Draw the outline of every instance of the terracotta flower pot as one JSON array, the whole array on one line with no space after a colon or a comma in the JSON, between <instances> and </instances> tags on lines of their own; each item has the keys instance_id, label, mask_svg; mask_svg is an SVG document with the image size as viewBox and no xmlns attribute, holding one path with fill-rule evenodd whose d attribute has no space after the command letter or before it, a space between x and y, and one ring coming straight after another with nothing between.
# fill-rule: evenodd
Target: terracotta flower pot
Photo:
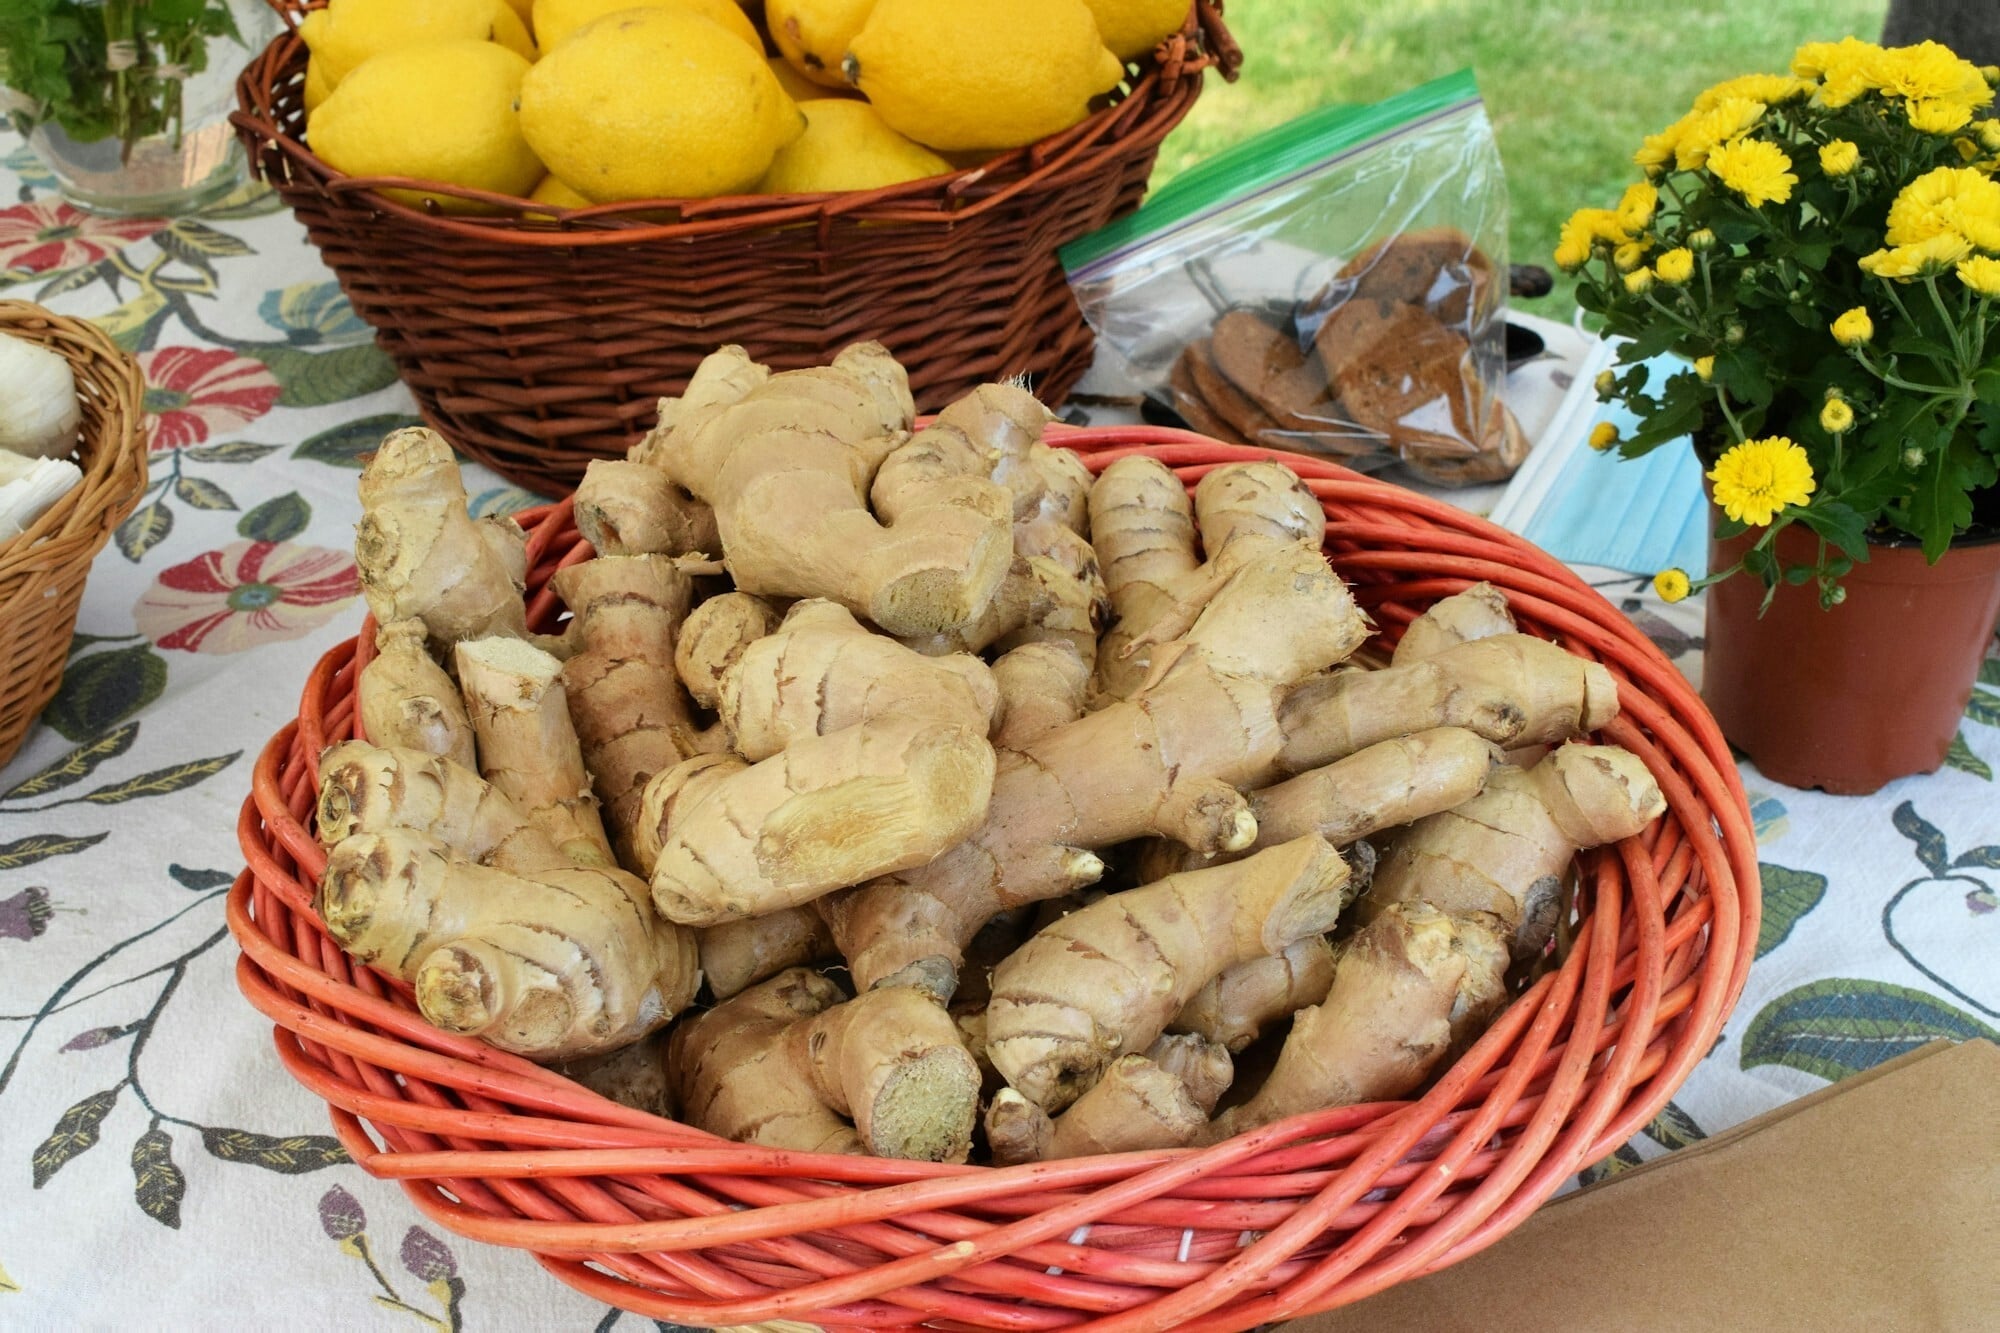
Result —
<instances>
[{"instance_id":1,"label":"terracotta flower pot","mask_svg":"<svg viewBox=\"0 0 2000 1333\"><path fill-rule=\"evenodd\" d=\"M2000 613L2000 536L1957 543L1932 567L1917 546L1871 545L1870 559L1845 576L1846 602L1823 612L1815 586L1781 586L1767 614L1757 616L1765 586L1754 577L1733 576L1708 591L1703 695L1729 741L1749 756L1764 775L1790 786L1864 795L1899 777L1934 771L1941 765L1958 728ZM1812 534L1796 524L1778 535L1777 554L1788 563L1811 562L1817 549ZM1750 546L1754 532L1710 543L1711 568L1726 568Z\"/></svg>"}]
</instances>

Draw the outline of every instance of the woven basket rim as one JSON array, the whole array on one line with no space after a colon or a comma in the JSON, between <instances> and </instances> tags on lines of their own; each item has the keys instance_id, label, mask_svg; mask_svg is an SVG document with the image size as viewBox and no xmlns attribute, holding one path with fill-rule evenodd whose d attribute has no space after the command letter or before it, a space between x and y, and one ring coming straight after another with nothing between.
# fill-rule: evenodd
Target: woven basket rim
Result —
<instances>
[{"instance_id":1,"label":"woven basket rim","mask_svg":"<svg viewBox=\"0 0 2000 1333\"><path fill-rule=\"evenodd\" d=\"M1222 19L1220 0L1191 0L1188 23L1122 81L1114 101L1067 130L948 174L864 191L623 201L580 209L561 209L497 193L401 176L349 176L332 167L279 125L274 94L286 80L303 74L305 49L293 23L297 14L321 5L267 0L288 22L283 31L247 64L237 83L238 108L229 118L255 162L259 143L271 145L329 194L364 193L371 208L404 221L473 239L532 248L610 245L689 238L720 230L743 231L854 219L947 226L993 208L1099 151L1113 149L1134 123L1155 114L1178 117L1177 105L1198 93L1204 71L1213 68L1232 80L1242 58ZM451 215L388 198L385 189L414 189L504 210L501 216ZM677 220L662 222L644 215L672 209Z\"/></svg>"},{"instance_id":2,"label":"woven basket rim","mask_svg":"<svg viewBox=\"0 0 2000 1333\"><path fill-rule=\"evenodd\" d=\"M135 509L148 481L148 446L143 417L144 379L137 362L92 321L58 315L30 302L0 299L0 333L19 335L58 352L68 360L82 387L85 383L124 407L125 428L119 439L110 441L85 436L77 451L83 476L79 482L19 536L0 541L0 581L9 578L19 568L41 562L37 549L49 541L98 534L90 555L100 550L114 528Z\"/></svg>"},{"instance_id":3,"label":"woven basket rim","mask_svg":"<svg viewBox=\"0 0 2000 1333\"><path fill-rule=\"evenodd\" d=\"M249 865L228 898L244 994L278 1025L278 1051L289 1072L326 1101L340 1142L371 1173L398 1180L427 1217L469 1238L528 1249L555 1275L591 1296L660 1319L722 1324L809 1317L834 1326L891 1326L928 1318L970 1327L1054 1327L1086 1313L1103 1329L1235 1329L1339 1305L1468 1255L1503 1235L1585 1163L1608 1154L1653 1118L1711 1046L1744 984L1760 915L1755 839L1742 786L1721 735L1686 681L1630 621L1546 553L1480 519L1325 462L1154 427L1050 429L1096 468L1130 452L1158 457L1188 481L1221 463L1274 458L1296 468L1329 509L1328 552L1392 637L1414 612L1401 599L1433 600L1485 577L1501 584L1527 624L1614 668L1625 710L1603 735L1646 759L1671 807L1649 833L1580 859L1578 897L1587 908L1573 952L1507 1007L1469 1052L1418 1099L1297 1116L1214 1146L1002 1168L783 1153L732 1143L607 1102L532 1064L430 1028L397 1001L405 988L347 964L309 911L318 847L308 826L314 755L352 722L356 640L335 647L308 679L299 716L265 747L238 831ZM1240 1248L1210 1225L1192 1270L1137 1248L1214 1209L1231 1218L1300 1194L1310 1197ZM530 511L531 607L552 607L547 574L588 554L580 539L556 560L572 500ZM1011 1324L989 1322L996 1290L1008 1299ZM878 1257L861 1266L839 1260L851 1243Z\"/></svg>"}]
</instances>

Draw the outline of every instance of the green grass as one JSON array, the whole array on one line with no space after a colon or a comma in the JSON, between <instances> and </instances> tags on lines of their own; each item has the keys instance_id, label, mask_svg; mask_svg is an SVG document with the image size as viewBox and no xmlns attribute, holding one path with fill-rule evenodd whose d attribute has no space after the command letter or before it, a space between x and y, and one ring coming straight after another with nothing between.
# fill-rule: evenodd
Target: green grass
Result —
<instances>
[{"instance_id":1,"label":"green grass","mask_svg":"<svg viewBox=\"0 0 2000 1333\"><path fill-rule=\"evenodd\" d=\"M1855 34L1872 40L1880 31L1887 0L1675 0L1649 6L1575 0L1234 0L1227 17L1246 54L1241 79L1232 86L1212 77L1190 117L1164 144L1153 184L1248 136L1330 102L1372 102L1469 64L1476 72L1498 137L1510 190L1512 260L1546 265L1560 224L1577 206L1611 204L1636 173L1629 159L1641 138L1675 120L1703 87L1733 74L1783 69L1799 42ZM1564 315L1572 305L1567 282L1539 308Z\"/></svg>"}]
</instances>

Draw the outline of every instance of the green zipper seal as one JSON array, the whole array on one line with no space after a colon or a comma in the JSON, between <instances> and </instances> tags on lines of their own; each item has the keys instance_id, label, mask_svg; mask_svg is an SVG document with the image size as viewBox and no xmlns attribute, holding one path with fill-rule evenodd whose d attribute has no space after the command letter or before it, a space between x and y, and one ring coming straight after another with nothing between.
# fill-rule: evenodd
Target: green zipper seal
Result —
<instances>
[{"instance_id":1,"label":"green zipper seal","mask_svg":"<svg viewBox=\"0 0 2000 1333\"><path fill-rule=\"evenodd\" d=\"M1276 126L1184 172L1152 195L1136 211L1059 249L1059 257L1072 276L1106 257L1220 205L1237 202L1287 178L1426 118L1480 100L1473 70L1465 68L1375 104L1332 104Z\"/></svg>"}]
</instances>

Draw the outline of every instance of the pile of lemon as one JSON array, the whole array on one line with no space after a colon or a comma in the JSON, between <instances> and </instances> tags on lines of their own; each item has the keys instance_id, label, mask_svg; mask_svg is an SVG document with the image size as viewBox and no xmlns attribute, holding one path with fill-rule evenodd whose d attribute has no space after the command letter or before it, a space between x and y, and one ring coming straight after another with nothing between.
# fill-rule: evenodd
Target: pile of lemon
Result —
<instances>
[{"instance_id":1,"label":"pile of lemon","mask_svg":"<svg viewBox=\"0 0 2000 1333\"><path fill-rule=\"evenodd\" d=\"M570 207L626 200L869 189L936 175L1074 126L1124 76L1125 62L1146 54L1184 22L1188 0L763 0L760 23L734 0L334 0L300 25L310 55L304 91L310 145L327 164L349 175L410 177ZM481 211L464 199L402 191L455 212Z\"/></svg>"}]
</instances>

